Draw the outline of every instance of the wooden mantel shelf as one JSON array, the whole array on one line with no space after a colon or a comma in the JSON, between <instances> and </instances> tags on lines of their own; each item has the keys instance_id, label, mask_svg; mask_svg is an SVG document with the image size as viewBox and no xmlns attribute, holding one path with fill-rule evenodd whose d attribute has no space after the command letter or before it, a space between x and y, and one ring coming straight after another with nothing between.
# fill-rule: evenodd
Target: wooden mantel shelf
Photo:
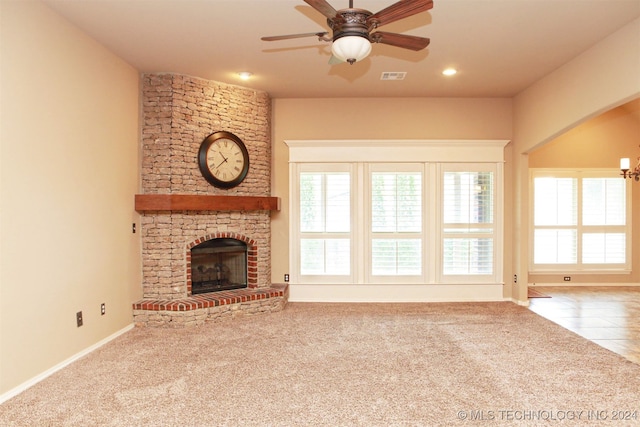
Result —
<instances>
[{"instance_id":1,"label":"wooden mantel shelf","mask_svg":"<svg viewBox=\"0 0 640 427\"><path fill-rule=\"evenodd\" d=\"M231 211L280 210L280 197L240 196L196 195L166 194L135 194L135 210L139 212L152 211Z\"/></svg>"}]
</instances>

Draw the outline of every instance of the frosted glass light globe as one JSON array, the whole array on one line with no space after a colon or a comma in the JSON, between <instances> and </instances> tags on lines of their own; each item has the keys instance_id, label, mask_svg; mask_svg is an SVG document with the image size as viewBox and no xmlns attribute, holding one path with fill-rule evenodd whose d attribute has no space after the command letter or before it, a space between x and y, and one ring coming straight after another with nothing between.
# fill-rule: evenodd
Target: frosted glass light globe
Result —
<instances>
[{"instance_id":1,"label":"frosted glass light globe","mask_svg":"<svg viewBox=\"0 0 640 427\"><path fill-rule=\"evenodd\" d=\"M344 36L334 41L332 45L332 52L334 56L341 60L352 64L367 57L371 51L371 44L367 38L359 36Z\"/></svg>"}]
</instances>

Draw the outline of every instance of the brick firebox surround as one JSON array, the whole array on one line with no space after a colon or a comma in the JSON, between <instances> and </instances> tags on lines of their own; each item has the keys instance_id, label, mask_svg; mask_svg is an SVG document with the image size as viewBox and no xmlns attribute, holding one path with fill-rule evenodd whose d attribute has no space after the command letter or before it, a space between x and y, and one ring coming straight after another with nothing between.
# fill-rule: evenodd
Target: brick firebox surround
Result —
<instances>
[{"instance_id":1,"label":"brick firebox surround","mask_svg":"<svg viewBox=\"0 0 640 427\"><path fill-rule=\"evenodd\" d=\"M136 196L136 208L141 214L142 268L143 299L133 304L134 323L138 326L193 326L212 320L282 310L288 299L288 286L271 284L271 261L270 210L259 204L254 208L217 208L215 198L262 199L270 197L271 155L270 127L271 101L267 93L235 86L174 74L148 74L142 76L142 194ZM229 237L241 240L248 244L248 288L228 291L191 295L190 276L190 249L199 243L216 237ZM226 190L213 187L202 176L197 165L197 153L203 139L211 133L222 130L232 132L243 140L249 152L250 169L246 178L239 186ZM148 209L139 208L139 198L153 195L209 197L215 201L206 206Z\"/></svg>"}]
</instances>

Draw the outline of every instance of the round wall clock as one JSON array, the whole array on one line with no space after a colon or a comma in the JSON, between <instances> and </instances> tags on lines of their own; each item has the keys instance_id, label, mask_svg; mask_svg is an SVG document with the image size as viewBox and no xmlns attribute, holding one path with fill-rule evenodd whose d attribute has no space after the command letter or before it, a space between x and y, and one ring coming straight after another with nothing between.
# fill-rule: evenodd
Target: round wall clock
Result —
<instances>
[{"instance_id":1,"label":"round wall clock","mask_svg":"<svg viewBox=\"0 0 640 427\"><path fill-rule=\"evenodd\" d=\"M217 187L226 189L234 187L240 184L245 178L249 169L249 156L246 147L240 138L230 132L220 131L211 134L205 138L201 144L198 155L198 162L200 170L203 176L208 182Z\"/></svg>"}]
</instances>

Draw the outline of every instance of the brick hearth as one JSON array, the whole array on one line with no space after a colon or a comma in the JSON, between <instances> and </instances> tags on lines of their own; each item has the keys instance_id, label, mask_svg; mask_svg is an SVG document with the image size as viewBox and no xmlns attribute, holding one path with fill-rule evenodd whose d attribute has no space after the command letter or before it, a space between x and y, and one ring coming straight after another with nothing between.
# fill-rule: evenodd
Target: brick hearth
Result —
<instances>
[{"instance_id":1,"label":"brick hearth","mask_svg":"<svg viewBox=\"0 0 640 427\"><path fill-rule=\"evenodd\" d=\"M134 315L137 326L196 326L208 321L215 321L242 316L273 312L282 310L287 303L289 289L287 284L277 284L268 288L252 289L243 289L195 295L187 298L171 300L153 299L144 299L133 304Z\"/></svg>"}]
</instances>

